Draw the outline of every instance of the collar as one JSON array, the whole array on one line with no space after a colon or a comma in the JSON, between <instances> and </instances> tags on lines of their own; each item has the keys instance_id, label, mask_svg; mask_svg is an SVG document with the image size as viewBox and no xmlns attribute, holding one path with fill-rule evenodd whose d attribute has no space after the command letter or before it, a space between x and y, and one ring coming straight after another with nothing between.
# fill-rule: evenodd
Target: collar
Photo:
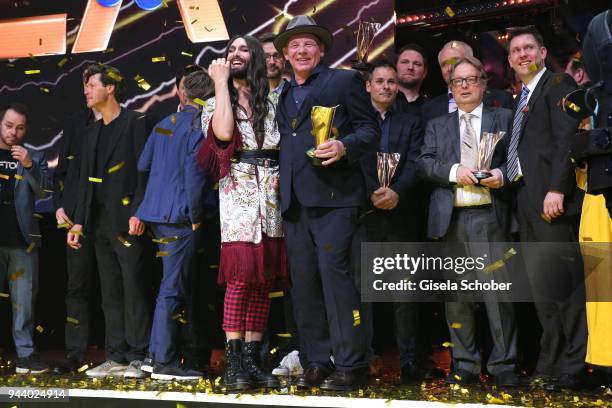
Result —
<instances>
[{"instance_id":1,"label":"collar","mask_svg":"<svg viewBox=\"0 0 612 408\"><path fill-rule=\"evenodd\" d=\"M533 91L537 86L541 78L546 70L546 67L543 67L538 73L528 84L522 84L528 88L530 93L534 92Z\"/></svg>"},{"instance_id":2,"label":"collar","mask_svg":"<svg viewBox=\"0 0 612 408\"><path fill-rule=\"evenodd\" d=\"M286 81L284 78L281 78L281 81L280 81L278 86L270 91L272 92L270 93L275 93L279 95L280 95L283 89L284 85Z\"/></svg>"},{"instance_id":3,"label":"collar","mask_svg":"<svg viewBox=\"0 0 612 408\"><path fill-rule=\"evenodd\" d=\"M313 80L322 72L328 68L323 64L321 62L312 72L306 80L302 85L306 85L310 83ZM292 75L292 77L289 83L291 87L296 87L300 86L297 82L294 75Z\"/></svg>"},{"instance_id":4,"label":"collar","mask_svg":"<svg viewBox=\"0 0 612 408\"><path fill-rule=\"evenodd\" d=\"M199 111L199 109L191 105L185 105L182 110L182 112L195 112Z\"/></svg>"},{"instance_id":5,"label":"collar","mask_svg":"<svg viewBox=\"0 0 612 408\"><path fill-rule=\"evenodd\" d=\"M483 104L481 101L481 104L476 107L472 112L468 112L473 115L474 115L474 117L482 119L483 109ZM461 116L462 115L467 112L464 111L458 107L457 112L458 110L458 116L460 120Z\"/></svg>"}]
</instances>

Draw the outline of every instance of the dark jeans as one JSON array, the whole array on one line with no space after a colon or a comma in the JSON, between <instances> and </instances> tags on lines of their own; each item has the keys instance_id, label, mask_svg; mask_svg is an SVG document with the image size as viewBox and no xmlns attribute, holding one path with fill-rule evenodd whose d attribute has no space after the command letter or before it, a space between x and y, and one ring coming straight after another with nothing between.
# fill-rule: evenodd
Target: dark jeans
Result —
<instances>
[{"instance_id":1,"label":"dark jeans","mask_svg":"<svg viewBox=\"0 0 612 408\"><path fill-rule=\"evenodd\" d=\"M144 245L141 237L128 236L126 232L118 232L113 229L115 222L110 220L102 208L93 211L92 229L89 239L93 239L99 272L102 302L106 328L105 333L105 344L106 358L118 362L128 362L134 360L142 360L146 353L150 335L151 319L147 303L145 280L143 274L143 259ZM131 244L128 248L118 239L120 235Z\"/></svg>"},{"instance_id":2,"label":"dark jeans","mask_svg":"<svg viewBox=\"0 0 612 408\"><path fill-rule=\"evenodd\" d=\"M69 358L73 358L79 361L86 361L89 335L89 323L91 288L92 275L95 269L95 254L93 242L88 239L81 240L82 247L77 250L67 247L66 255L67 261L66 314L70 321L66 320L65 333L65 345L67 352Z\"/></svg>"}]
</instances>

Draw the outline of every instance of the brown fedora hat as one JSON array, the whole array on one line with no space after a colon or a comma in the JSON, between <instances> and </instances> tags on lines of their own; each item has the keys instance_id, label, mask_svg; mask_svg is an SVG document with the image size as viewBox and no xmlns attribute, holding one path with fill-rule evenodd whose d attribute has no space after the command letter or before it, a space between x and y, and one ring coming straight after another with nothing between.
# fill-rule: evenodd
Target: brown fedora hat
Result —
<instances>
[{"instance_id":1,"label":"brown fedora hat","mask_svg":"<svg viewBox=\"0 0 612 408\"><path fill-rule=\"evenodd\" d=\"M296 34L307 33L316 36L325 46L325 51L327 52L331 49L333 41L333 37L331 33L327 28L317 25L315 21L312 17L304 15L297 15L290 21L284 31L277 36L273 42L275 47L279 52L283 52L283 49L287 44L290 38Z\"/></svg>"}]
</instances>

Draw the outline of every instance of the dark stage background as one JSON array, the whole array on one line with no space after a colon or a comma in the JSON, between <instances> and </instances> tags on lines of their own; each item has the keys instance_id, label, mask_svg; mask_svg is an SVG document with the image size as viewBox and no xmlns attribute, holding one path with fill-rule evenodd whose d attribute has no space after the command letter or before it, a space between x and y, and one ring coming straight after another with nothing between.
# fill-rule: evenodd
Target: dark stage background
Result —
<instances>
[{"instance_id":1,"label":"dark stage background","mask_svg":"<svg viewBox=\"0 0 612 408\"><path fill-rule=\"evenodd\" d=\"M168 7L145 13L132 2L125 0L106 52L71 55L70 50L87 1L83 0L0 0L0 19L68 12L68 54L0 61L0 106L12 101L21 101L30 106L32 115L27 142L28 148L46 151L51 170L56 166L62 123L67 116L83 107L81 72L90 63L101 62L110 64L120 69L127 80L127 97L123 107L147 113L150 122L154 123L175 110L178 103L174 87L174 74L180 67L193 62L205 65L224 51L225 41L203 44L192 44L187 37L175 1L168 0ZM371 49L371 59L380 57L393 58L393 51L405 43L416 42L425 47L431 62L423 92L433 97L445 89L437 64L437 52L444 42L454 39L463 40L473 45L476 55L481 57L492 77L491 86L508 89L513 79L508 67L503 36L505 27L534 23L543 33L549 50L548 66L555 70L562 70L569 56L580 48L580 40L590 19L609 5L607 1L533 1L531 6L469 18L449 18L438 24L422 24L418 26L394 25L394 8L398 18L407 14L471 6L477 11L483 4L497 2L397 0L394 5L391 0L220 0L220 5L229 35L248 33L257 36L270 31L278 32L292 15L311 13L319 24L327 26L334 35L334 47L324 60L333 67L349 67L351 59L355 58L355 34L359 20L373 20L381 23L382 27ZM65 270L65 234L57 230L51 206L51 199L39 203L39 211L45 215L42 221L43 247L40 252L41 265L36 324L44 329L42 333L35 332L37 343L41 349L62 348L65 317L64 295L66 275ZM9 351L13 348L10 332L10 300L0 298L0 348ZM92 329L92 343L103 345L103 322L99 306L99 295L95 289L92 293L95 319ZM381 334L378 343L392 343L392 336L385 333L390 324L386 319L392 313L381 313L375 329ZM426 321L440 328L435 337L446 336L440 309L435 309ZM153 289L159 274L159 265L151 253L148 269L151 282L145 283ZM142 76L152 87L147 91L141 89L133 78L137 75ZM527 305L520 305L526 320L535 316ZM40 69L39 75L25 75L24 70ZM150 58L166 56L166 62L153 63ZM69 60L62 66L57 66L65 57Z\"/></svg>"}]
</instances>

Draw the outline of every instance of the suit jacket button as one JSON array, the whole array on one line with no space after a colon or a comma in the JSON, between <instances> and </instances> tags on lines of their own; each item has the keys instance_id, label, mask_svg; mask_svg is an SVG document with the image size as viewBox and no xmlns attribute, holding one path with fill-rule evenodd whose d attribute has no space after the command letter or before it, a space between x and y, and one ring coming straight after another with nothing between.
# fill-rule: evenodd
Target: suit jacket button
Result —
<instances>
[{"instance_id":1,"label":"suit jacket button","mask_svg":"<svg viewBox=\"0 0 612 408\"><path fill-rule=\"evenodd\" d=\"M297 136L296 132L294 132L293 131L292 136L296 137L294 136Z\"/></svg>"}]
</instances>

